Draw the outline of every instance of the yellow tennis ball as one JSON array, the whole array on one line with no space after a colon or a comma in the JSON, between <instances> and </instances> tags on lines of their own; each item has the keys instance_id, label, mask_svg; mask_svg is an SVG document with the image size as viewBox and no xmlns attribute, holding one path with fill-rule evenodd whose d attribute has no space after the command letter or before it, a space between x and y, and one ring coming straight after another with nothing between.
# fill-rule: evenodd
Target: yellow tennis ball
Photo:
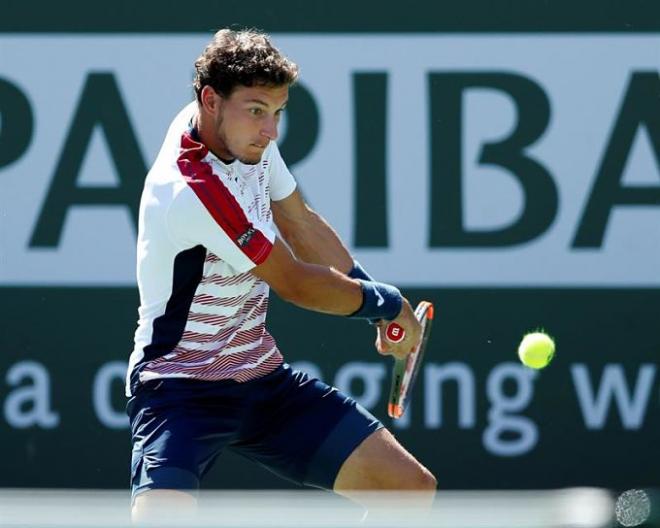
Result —
<instances>
[{"instance_id":1,"label":"yellow tennis ball","mask_svg":"<svg viewBox=\"0 0 660 528\"><path fill-rule=\"evenodd\" d=\"M548 365L554 356L555 348L555 344L552 338L543 332L535 332L525 335L520 344L518 350L518 354L521 361L525 366L535 369L541 369Z\"/></svg>"}]
</instances>

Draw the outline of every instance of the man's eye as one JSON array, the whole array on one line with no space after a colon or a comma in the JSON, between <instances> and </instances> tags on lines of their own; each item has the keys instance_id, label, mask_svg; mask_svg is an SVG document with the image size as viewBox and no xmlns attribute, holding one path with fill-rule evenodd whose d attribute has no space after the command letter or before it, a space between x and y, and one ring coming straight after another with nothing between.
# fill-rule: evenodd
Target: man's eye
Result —
<instances>
[{"instance_id":1,"label":"man's eye","mask_svg":"<svg viewBox=\"0 0 660 528\"><path fill-rule=\"evenodd\" d=\"M257 116L261 115L263 112L264 111L260 108L253 108L249 110L251 114Z\"/></svg>"}]
</instances>

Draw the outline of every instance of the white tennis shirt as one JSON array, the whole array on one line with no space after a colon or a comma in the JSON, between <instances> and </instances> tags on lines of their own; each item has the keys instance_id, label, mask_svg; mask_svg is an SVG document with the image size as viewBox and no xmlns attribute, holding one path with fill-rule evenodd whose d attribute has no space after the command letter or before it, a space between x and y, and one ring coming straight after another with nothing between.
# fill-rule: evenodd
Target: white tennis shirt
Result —
<instances>
[{"instance_id":1,"label":"white tennis shirt","mask_svg":"<svg viewBox=\"0 0 660 528\"><path fill-rule=\"evenodd\" d=\"M226 165L206 148L190 124L197 110L196 103L191 103L180 112L171 124L156 160L146 178L140 206L137 248L137 279L140 295L139 320L127 375L126 393L130 396L137 383L159 378L191 378L203 380L232 379L241 382L260 377L274 370L283 360L274 340L265 327L269 286L250 272L253 268L264 261L272 249L275 237L270 201L286 198L295 190L296 183L281 157L276 144L271 141L257 165L245 165L238 160Z\"/></svg>"}]
</instances>

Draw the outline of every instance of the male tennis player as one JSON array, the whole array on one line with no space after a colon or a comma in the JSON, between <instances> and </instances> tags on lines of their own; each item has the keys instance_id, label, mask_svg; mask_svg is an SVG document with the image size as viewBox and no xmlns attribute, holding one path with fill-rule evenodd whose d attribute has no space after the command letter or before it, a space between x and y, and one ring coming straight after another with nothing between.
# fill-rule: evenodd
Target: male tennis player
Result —
<instances>
[{"instance_id":1,"label":"male tennis player","mask_svg":"<svg viewBox=\"0 0 660 528\"><path fill-rule=\"evenodd\" d=\"M287 102L289 86L297 80L298 67L280 53L263 33L220 30L197 60L194 87L197 100L184 108L173 121L146 181L140 207L137 270L141 304L134 348L126 381L133 448L131 478L134 520L146 520L165 504L187 511L195 508L195 491L221 451L227 447L295 482L331 490L349 497L358 490L397 489L425 491L430 502L436 487L434 476L407 452L372 414L336 389L289 368L264 324L270 286L285 300L314 311L378 322L377 350L403 358L419 340L420 329L409 304L393 286L373 281L350 255L332 228L305 203L275 144L279 118ZM388 343L379 332L386 321L397 321L407 334L399 344Z\"/></svg>"}]
</instances>

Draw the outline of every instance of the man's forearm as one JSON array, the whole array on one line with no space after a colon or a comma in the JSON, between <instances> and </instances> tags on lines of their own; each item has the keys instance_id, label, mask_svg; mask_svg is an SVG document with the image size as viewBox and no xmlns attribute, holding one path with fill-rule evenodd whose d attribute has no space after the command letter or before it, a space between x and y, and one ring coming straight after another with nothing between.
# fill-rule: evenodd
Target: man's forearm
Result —
<instances>
[{"instance_id":1,"label":"man's forearm","mask_svg":"<svg viewBox=\"0 0 660 528\"><path fill-rule=\"evenodd\" d=\"M321 265L313 265L301 263L302 267L295 282L295 291L290 301L303 308L325 313L340 315L348 315L358 310L362 303L362 290L358 284L338 271Z\"/></svg>"},{"instance_id":2,"label":"man's forearm","mask_svg":"<svg viewBox=\"0 0 660 528\"><path fill-rule=\"evenodd\" d=\"M354 316L359 318L368 319L374 309L378 311L380 317L385 317L390 321L400 314L402 303L402 299L399 291L390 285L368 281L356 281L334 269L323 266L303 263L296 284L296 292L290 301L303 308L336 315ZM380 308L386 303L388 308ZM356 289L356 282L360 283Z\"/></svg>"},{"instance_id":3,"label":"man's forearm","mask_svg":"<svg viewBox=\"0 0 660 528\"><path fill-rule=\"evenodd\" d=\"M301 307L315 311L364 319L385 318L391 320L397 317L401 311L403 300L399 291L395 287L382 283L352 279L337 270L327 266L307 263L295 258L281 240L277 239L265 261L252 270L255 275L267 282L280 297Z\"/></svg>"}]
</instances>

